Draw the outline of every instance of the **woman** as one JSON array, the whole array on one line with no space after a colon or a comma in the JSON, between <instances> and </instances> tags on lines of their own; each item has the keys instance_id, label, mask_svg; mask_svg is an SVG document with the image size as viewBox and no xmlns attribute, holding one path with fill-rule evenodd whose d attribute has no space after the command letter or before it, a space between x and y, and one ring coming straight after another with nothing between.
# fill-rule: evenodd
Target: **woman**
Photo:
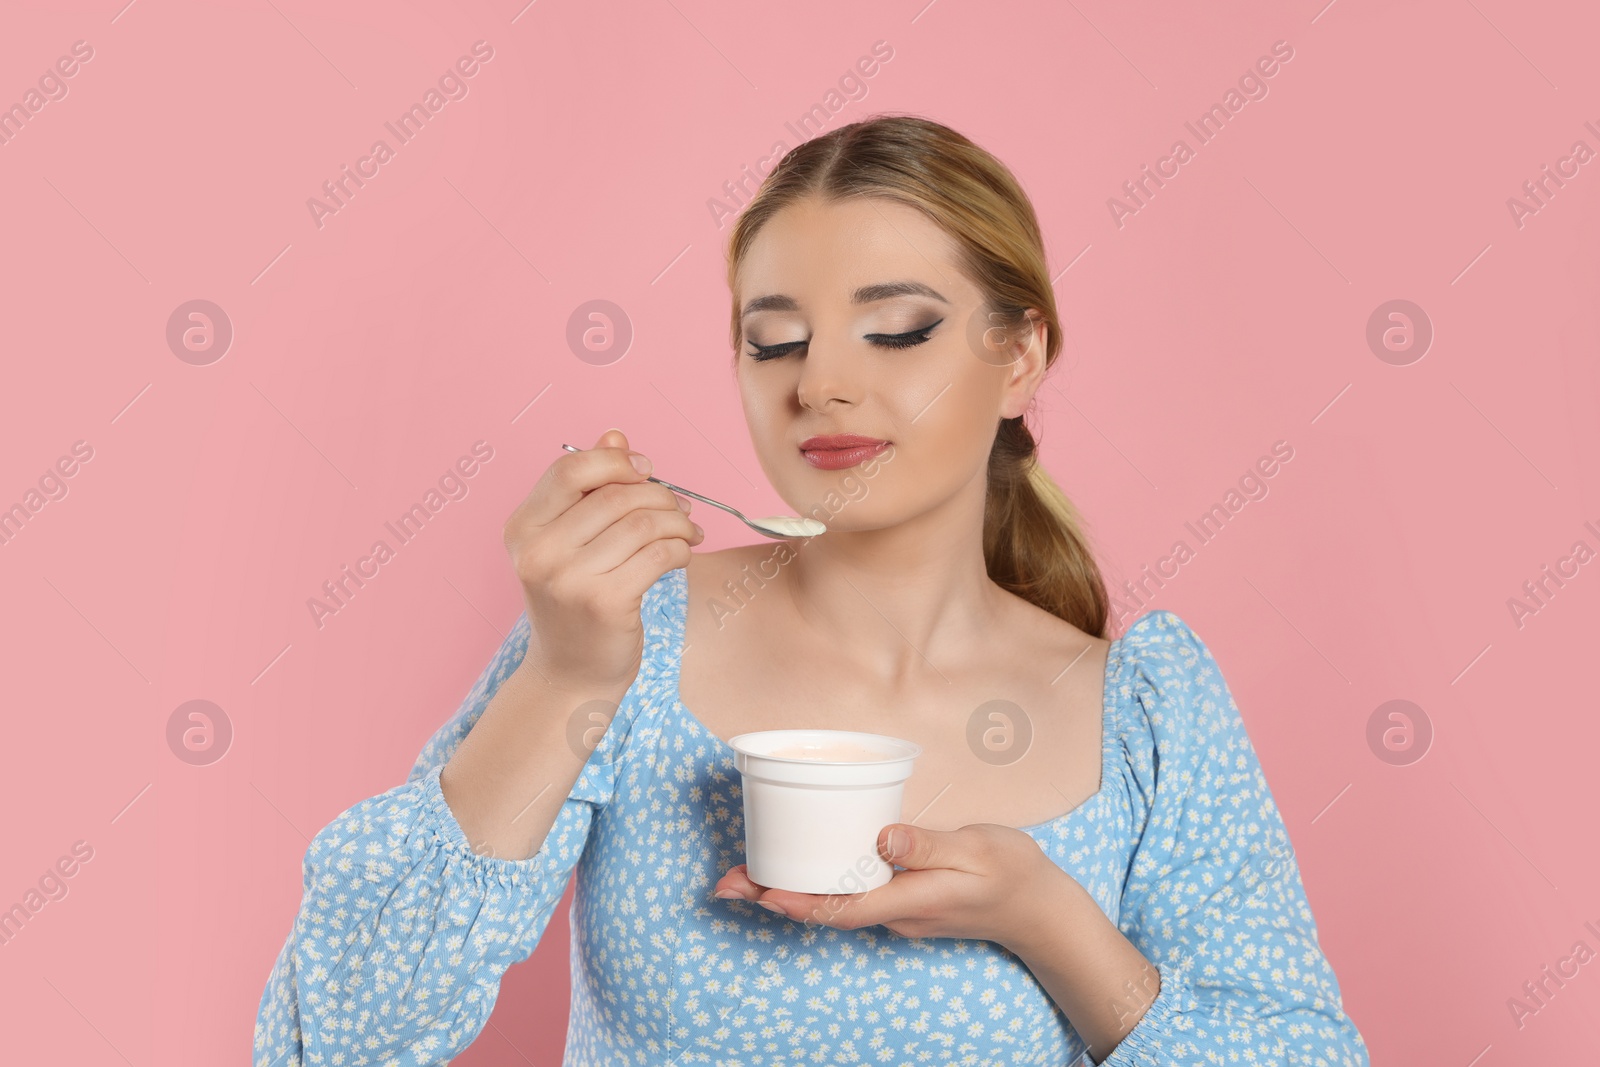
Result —
<instances>
[{"instance_id":1,"label":"woman","mask_svg":"<svg viewBox=\"0 0 1600 1067\"><path fill-rule=\"evenodd\" d=\"M531 954L576 869L567 1063L1319 1064L1366 1067L1368 1057L1320 946L1283 823L1216 660L1176 614L1157 610L1107 641L1108 596L1070 505L1039 466L1024 416L1060 346L1060 329L1035 212L1007 168L954 130L916 117L880 117L829 132L789 152L739 219L728 246L735 372L756 454L781 497L829 526L816 538L693 554L704 534L617 429L551 464L504 530L527 609L458 711L424 749L406 784L356 805L320 831L306 854L304 902L261 1002L255 1063L435 1064L457 1055L484 1027L506 968ZM744 872L740 783L725 737L782 726L854 729L908 738L924 748L905 790L905 818L877 840L895 878L866 894L810 896L755 885Z\"/></svg>"}]
</instances>

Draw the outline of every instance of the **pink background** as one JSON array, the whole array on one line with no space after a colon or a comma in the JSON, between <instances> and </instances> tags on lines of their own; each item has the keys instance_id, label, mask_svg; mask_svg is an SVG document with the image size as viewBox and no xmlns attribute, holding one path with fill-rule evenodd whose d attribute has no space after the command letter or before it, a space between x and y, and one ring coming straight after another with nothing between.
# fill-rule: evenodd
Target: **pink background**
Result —
<instances>
[{"instance_id":1,"label":"pink background","mask_svg":"<svg viewBox=\"0 0 1600 1067\"><path fill-rule=\"evenodd\" d=\"M1600 162L1590 162L1519 228L1506 202L1600 124L1595 14L1576 2L1233 2L1139 10L1100 0L1006 12L952 0L768 8L712 3L382 3L12 2L0 44L0 105L20 99L80 39L94 54L0 151L6 254L0 258L0 507L19 502L78 440L94 454L0 551L6 762L0 908L19 901L77 840L94 854L0 953L8 1062L242 1064L263 984L297 907L307 837L347 806L401 781L428 735L454 710L521 607L500 541L501 524L565 441L583 446L618 424L666 477L763 514L782 508L752 454L728 368L724 238L708 203L771 149L881 39L894 51L826 128L882 111L918 112L966 132L1013 168L1038 207L1069 337L1038 408L1047 464L1087 517L1114 587L1154 563L1279 440L1294 458L1150 600L1195 626L1223 664L1283 812L1345 1003L1379 1063L1566 1063L1595 1054L1600 962L1590 963L1520 1028L1506 1002L1600 924L1593 773L1600 750L1591 673L1600 619L1600 563L1589 562L1519 628L1506 602L1580 540L1600 547L1600 371L1595 333ZM557 1063L566 1029L566 904L533 959L510 973L493 1020L462 1064ZM305 205L479 39L495 50L455 99L320 228ZM305 603L482 439L494 457L344 608L317 627ZM1419 304L1436 331L1430 350L1406 366L1380 360L1365 339L1369 316L1395 298ZM165 734L174 709L195 698L218 704L234 728L225 758L202 767L180 761ZM180 360L165 340L169 316L196 298L220 305L235 331L225 356L204 366ZM1367 720L1393 698L1420 705L1435 732L1424 760L1392 766L1368 747ZM626 354L581 361L565 340L569 315L594 298L619 304L635 331ZM1184 130L1280 39L1295 53L1209 145ZM1196 156L1119 229L1106 203L1182 136ZM705 508L709 550L747 539Z\"/></svg>"}]
</instances>

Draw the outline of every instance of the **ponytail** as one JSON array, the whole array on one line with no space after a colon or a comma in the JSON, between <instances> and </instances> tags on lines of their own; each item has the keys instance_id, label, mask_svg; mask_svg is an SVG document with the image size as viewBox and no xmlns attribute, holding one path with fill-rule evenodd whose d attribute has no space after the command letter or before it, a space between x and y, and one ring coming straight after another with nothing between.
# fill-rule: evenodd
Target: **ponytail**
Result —
<instances>
[{"instance_id":1,"label":"ponytail","mask_svg":"<svg viewBox=\"0 0 1600 1067\"><path fill-rule=\"evenodd\" d=\"M990 456L983 536L983 548L989 577L1000 586L1095 637L1108 637L1109 597L1075 507L1039 462L1035 440L1021 417L1003 420Z\"/></svg>"}]
</instances>

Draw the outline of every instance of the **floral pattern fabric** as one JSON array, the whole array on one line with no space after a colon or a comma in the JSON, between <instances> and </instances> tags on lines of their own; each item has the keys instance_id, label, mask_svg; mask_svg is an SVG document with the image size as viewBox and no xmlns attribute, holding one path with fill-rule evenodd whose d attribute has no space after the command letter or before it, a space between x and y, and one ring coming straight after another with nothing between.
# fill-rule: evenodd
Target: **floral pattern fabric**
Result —
<instances>
[{"instance_id":1,"label":"floral pattern fabric","mask_svg":"<svg viewBox=\"0 0 1600 1067\"><path fill-rule=\"evenodd\" d=\"M529 620L523 615L451 719L428 741L406 783L352 806L319 831L305 853L303 901L261 998L254 1043L255 1066L401 1067L446 1063L471 1043L488 1021L505 970L533 953L573 874L578 882L571 912L571 1003L564 1065L577 1065L1092 1064L1082 1041L1016 956L991 941L897 936L880 925L849 931L787 919L748 902L715 900L711 886L743 858L741 781L727 744L707 730L678 700L678 675L687 609L687 572L679 567L653 584L641 605L647 641L641 669L533 857L510 861L473 852L439 790L438 773L527 649ZM1161 973L1157 996L1126 995L1144 1015L1102 1064L1369 1067L1365 1043L1342 1007L1336 976L1322 951L1287 834L1231 694L1209 649L1175 613L1157 610L1141 617L1109 649L1106 667L1100 790L1077 809L1024 831L1086 891Z\"/></svg>"}]
</instances>

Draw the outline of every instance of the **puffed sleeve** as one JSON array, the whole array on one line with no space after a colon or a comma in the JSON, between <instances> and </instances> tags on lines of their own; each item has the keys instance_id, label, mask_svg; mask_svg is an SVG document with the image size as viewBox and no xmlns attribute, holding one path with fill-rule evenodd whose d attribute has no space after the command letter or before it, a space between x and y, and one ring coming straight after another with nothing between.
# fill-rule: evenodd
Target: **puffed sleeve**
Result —
<instances>
[{"instance_id":1,"label":"puffed sleeve","mask_svg":"<svg viewBox=\"0 0 1600 1067\"><path fill-rule=\"evenodd\" d=\"M425 746L406 783L346 809L316 835L304 855L302 903L261 998L254 1038L255 1067L380 1064L390 1067L445 1063L472 1043L489 1018L505 969L531 955L563 895L599 808L610 799L625 728L615 720L595 748L539 850L526 860L506 860L474 853L439 789L439 772L526 652L530 625L523 614L453 716Z\"/></svg>"},{"instance_id":2,"label":"puffed sleeve","mask_svg":"<svg viewBox=\"0 0 1600 1067\"><path fill-rule=\"evenodd\" d=\"M1213 1065L1223 1063L1317 1067L1369 1067L1366 1043L1343 1009L1337 979L1317 940L1316 928L1285 827L1233 698L1208 647L1174 612L1158 610L1139 619L1124 637L1138 661L1122 725L1146 815L1123 895L1118 928L1159 970L1159 992L1101 1067Z\"/></svg>"}]
</instances>

